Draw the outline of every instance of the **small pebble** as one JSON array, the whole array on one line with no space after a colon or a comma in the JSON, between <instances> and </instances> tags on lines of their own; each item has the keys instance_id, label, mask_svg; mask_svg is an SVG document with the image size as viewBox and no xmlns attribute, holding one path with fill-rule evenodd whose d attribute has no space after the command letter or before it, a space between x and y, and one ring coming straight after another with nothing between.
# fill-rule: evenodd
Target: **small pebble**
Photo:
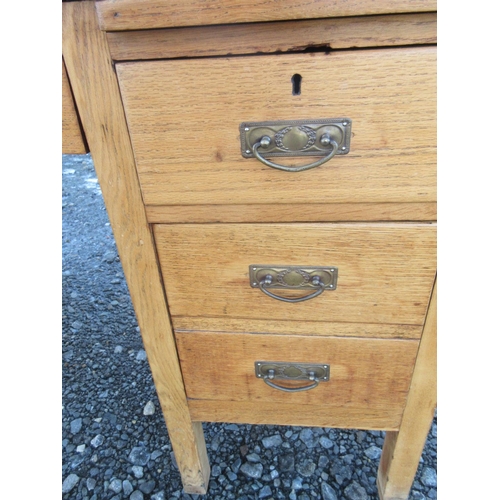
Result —
<instances>
[{"instance_id":1,"label":"small pebble","mask_svg":"<svg viewBox=\"0 0 500 500\"><path fill-rule=\"evenodd\" d=\"M132 467L132 471L134 475L137 479L141 479L142 478L144 474L143 472L143 468L144 467L135 465Z\"/></svg>"},{"instance_id":2,"label":"small pebble","mask_svg":"<svg viewBox=\"0 0 500 500\"><path fill-rule=\"evenodd\" d=\"M153 402L152 401L148 401L145 406L143 410L143 413L145 416L152 415L155 413L155 407Z\"/></svg>"},{"instance_id":3,"label":"small pebble","mask_svg":"<svg viewBox=\"0 0 500 500\"><path fill-rule=\"evenodd\" d=\"M139 350L136 356L136 360L139 361L145 361L147 358L146 351L142 349L140 350Z\"/></svg>"},{"instance_id":4,"label":"small pebble","mask_svg":"<svg viewBox=\"0 0 500 500\"><path fill-rule=\"evenodd\" d=\"M276 433L276 435L268 437L263 437L262 442L263 446L267 449L280 446L281 445L283 441L280 435Z\"/></svg>"},{"instance_id":5,"label":"small pebble","mask_svg":"<svg viewBox=\"0 0 500 500\"><path fill-rule=\"evenodd\" d=\"M67 493L71 491L76 485L80 479L78 475L77 475L73 473L67 476L64 481L62 485L62 493Z\"/></svg>"},{"instance_id":6,"label":"small pebble","mask_svg":"<svg viewBox=\"0 0 500 500\"><path fill-rule=\"evenodd\" d=\"M104 440L104 436L103 436L99 434L92 439L90 444L91 444L92 447L96 448L103 444Z\"/></svg>"}]
</instances>

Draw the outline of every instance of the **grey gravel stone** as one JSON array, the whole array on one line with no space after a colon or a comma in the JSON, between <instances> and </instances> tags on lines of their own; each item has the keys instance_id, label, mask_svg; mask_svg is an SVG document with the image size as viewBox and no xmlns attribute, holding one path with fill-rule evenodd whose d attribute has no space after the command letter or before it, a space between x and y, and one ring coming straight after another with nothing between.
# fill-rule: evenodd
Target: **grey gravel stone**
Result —
<instances>
[{"instance_id":1,"label":"grey gravel stone","mask_svg":"<svg viewBox=\"0 0 500 500\"><path fill-rule=\"evenodd\" d=\"M117 256L118 255L114 252L110 251L104 254L103 260L108 263L110 263L114 262Z\"/></svg>"},{"instance_id":2,"label":"grey gravel stone","mask_svg":"<svg viewBox=\"0 0 500 500\"><path fill-rule=\"evenodd\" d=\"M164 500L166 499L165 492L163 491L159 491L161 492L156 493L151 496L151 500ZM197 495L193 495L192 498L199 496Z\"/></svg>"},{"instance_id":3,"label":"grey gravel stone","mask_svg":"<svg viewBox=\"0 0 500 500\"><path fill-rule=\"evenodd\" d=\"M155 413L155 407L153 402L152 401L148 401L145 406L143 410L143 413L145 416L152 415Z\"/></svg>"},{"instance_id":4,"label":"grey gravel stone","mask_svg":"<svg viewBox=\"0 0 500 500\"><path fill-rule=\"evenodd\" d=\"M377 460L380 458L382 451L379 447L374 446L370 446L369 448L364 451L365 455L372 460Z\"/></svg>"},{"instance_id":5,"label":"grey gravel stone","mask_svg":"<svg viewBox=\"0 0 500 500\"><path fill-rule=\"evenodd\" d=\"M259 463L252 463L246 462L241 466L240 471L246 476L250 478L257 479L261 478L263 471L263 465Z\"/></svg>"},{"instance_id":6,"label":"grey gravel stone","mask_svg":"<svg viewBox=\"0 0 500 500\"><path fill-rule=\"evenodd\" d=\"M86 482L86 486L89 491L91 491L95 488L96 484L96 480L93 478L87 478Z\"/></svg>"},{"instance_id":7,"label":"grey gravel stone","mask_svg":"<svg viewBox=\"0 0 500 500\"><path fill-rule=\"evenodd\" d=\"M129 500L144 500L144 497L142 492L138 490L134 490L136 491L133 491L129 498L131 499Z\"/></svg>"},{"instance_id":8,"label":"grey gravel stone","mask_svg":"<svg viewBox=\"0 0 500 500\"><path fill-rule=\"evenodd\" d=\"M436 487L437 485L437 477L436 470L426 467L423 471L421 478L421 482L425 485L431 487Z\"/></svg>"},{"instance_id":9,"label":"grey gravel stone","mask_svg":"<svg viewBox=\"0 0 500 500\"><path fill-rule=\"evenodd\" d=\"M241 467L242 461L239 457L236 461L231 464L231 470L235 473L237 473Z\"/></svg>"},{"instance_id":10,"label":"grey gravel stone","mask_svg":"<svg viewBox=\"0 0 500 500\"><path fill-rule=\"evenodd\" d=\"M280 435L276 433L276 435L268 437L263 437L262 442L263 446L267 449L280 446L281 445L283 441Z\"/></svg>"},{"instance_id":11,"label":"grey gravel stone","mask_svg":"<svg viewBox=\"0 0 500 500\"><path fill-rule=\"evenodd\" d=\"M279 456L278 461L278 466L280 471L285 472L289 472L294 470L295 462L294 455L290 454L287 454Z\"/></svg>"},{"instance_id":12,"label":"grey gravel stone","mask_svg":"<svg viewBox=\"0 0 500 500\"><path fill-rule=\"evenodd\" d=\"M128 459L132 464L142 466L146 465L150 458L150 454L145 447L134 447L129 455Z\"/></svg>"},{"instance_id":13,"label":"grey gravel stone","mask_svg":"<svg viewBox=\"0 0 500 500\"><path fill-rule=\"evenodd\" d=\"M132 493L133 489L131 482L127 479L123 481L122 486L124 496L127 497Z\"/></svg>"},{"instance_id":14,"label":"grey gravel stone","mask_svg":"<svg viewBox=\"0 0 500 500\"><path fill-rule=\"evenodd\" d=\"M416 491L410 496L411 500L427 500L425 496L421 492L417 491Z\"/></svg>"},{"instance_id":15,"label":"grey gravel stone","mask_svg":"<svg viewBox=\"0 0 500 500\"><path fill-rule=\"evenodd\" d=\"M138 479L142 478L144 474L143 471L143 467L141 466L136 465L132 467L132 472L137 479Z\"/></svg>"},{"instance_id":16,"label":"grey gravel stone","mask_svg":"<svg viewBox=\"0 0 500 500\"><path fill-rule=\"evenodd\" d=\"M301 462L300 462L296 465L296 469L298 473L305 477L309 477L313 475L316 468L316 466L314 462L310 459L307 459Z\"/></svg>"},{"instance_id":17,"label":"grey gravel stone","mask_svg":"<svg viewBox=\"0 0 500 500\"><path fill-rule=\"evenodd\" d=\"M328 449L332 448L334 444L333 441L325 436L321 436L319 439L319 442L322 447L326 449Z\"/></svg>"},{"instance_id":18,"label":"grey gravel stone","mask_svg":"<svg viewBox=\"0 0 500 500\"><path fill-rule=\"evenodd\" d=\"M82 418L78 418L73 420L72 420L70 424L70 430L72 434L77 434L81 431L82 425Z\"/></svg>"},{"instance_id":19,"label":"grey gravel stone","mask_svg":"<svg viewBox=\"0 0 500 500\"><path fill-rule=\"evenodd\" d=\"M154 450L151 455L151 460L155 460L164 454L163 453L161 450Z\"/></svg>"},{"instance_id":20,"label":"grey gravel stone","mask_svg":"<svg viewBox=\"0 0 500 500\"><path fill-rule=\"evenodd\" d=\"M272 492L270 486L266 485L260 490L259 495L259 499L267 498L271 496L272 496Z\"/></svg>"},{"instance_id":21,"label":"grey gravel stone","mask_svg":"<svg viewBox=\"0 0 500 500\"><path fill-rule=\"evenodd\" d=\"M90 443L92 447L97 448L104 443L104 436L100 434L98 434L92 439Z\"/></svg>"},{"instance_id":22,"label":"grey gravel stone","mask_svg":"<svg viewBox=\"0 0 500 500\"><path fill-rule=\"evenodd\" d=\"M143 361L147 360L146 350L142 349L140 350L139 350L136 356L136 360L139 361Z\"/></svg>"},{"instance_id":23,"label":"grey gravel stone","mask_svg":"<svg viewBox=\"0 0 500 500\"><path fill-rule=\"evenodd\" d=\"M292 480L292 489L294 490L298 490L303 488L302 479L303 478L298 477Z\"/></svg>"},{"instance_id":24,"label":"grey gravel stone","mask_svg":"<svg viewBox=\"0 0 500 500\"><path fill-rule=\"evenodd\" d=\"M246 456L247 461L254 463L258 463L262 461L261 460L260 456L255 453L251 453Z\"/></svg>"},{"instance_id":25,"label":"grey gravel stone","mask_svg":"<svg viewBox=\"0 0 500 500\"><path fill-rule=\"evenodd\" d=\"M63 482L62 487L62 491L63 493L67 493L71 491L76 485L80 479L78 475L72 473L67 476Z\"/></svg>"},{"instance_id":26,"label":"grey gravel stone","mask_svg":"<svg viewBox=\"0 0 500 500\"><path fill-rule=\"evenodd\" d=\"M353 472L351 468L344 465L340 463L334 463L330 470L330 474L334 477L337 484L342 485L345 480L349 480L352 478Z\"/></svg>"},{"instance_id":27,"label":"grey gravel stone","mask_svg":"<svg viewBox=\"0 0 500 500\"><path fill-rule=\"evenodd\" d=\"M154 480L150 480L143 483L139 486L140 491L141 491L146 494L151 494L154 489L156 485L156 483Z\"/></svg>"},{"instance_id":28,"label":"grey gravel stone","mask_svg":"<svg viewBox=\"0 0 500 500\"><path fill-rule=\"evenodd\" d=\"M224 439L220 432L216 435L215 435L211 441L211 446L210 446L213 451L217 451L219 448Z\"/></svg>"},{"instance_id":29,"label":"grey gravel stone","mask_svg":"<svg viewBox=\"0 0 500 500\"><path fill-rule=\"evenodd\" d=\"M306 447L310 449L315 447L318 443L319 439L318 438L313 432L310 428L304 428L300 433L300 439L306 446Z\"/></svg>"},{"instance_id":30,"label":"grey gravel stone","mask_svg":"<svg viewBox=\"0 0 500 500\"><path fill-rule=\"evenodd\" d=\"M357 482L355 481L345 488L344 493L347 499L352 500L369 500L369 497L365 489Z\"/></svg>"},{"instance_id":31,"label":"grey gravel stone","mask_svg":"<svg viewBox=\"0 0 500 500\"><path fill-rule=\"evenodd\" d=\"M122 482L121 480L116 478L112 478L108 487L111 490L116 493L120 493L122 490Z\"/></svg>"}]
</instances>

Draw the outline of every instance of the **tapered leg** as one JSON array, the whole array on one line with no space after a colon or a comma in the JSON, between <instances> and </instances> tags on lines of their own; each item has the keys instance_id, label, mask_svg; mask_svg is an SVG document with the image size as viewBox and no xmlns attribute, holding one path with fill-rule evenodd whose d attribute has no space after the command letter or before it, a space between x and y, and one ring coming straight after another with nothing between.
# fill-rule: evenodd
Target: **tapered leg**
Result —
<instances>
[{"instance_id":1,"label":"tapered leg","mask_svg":"<svg viewBox=\"0 0 500 500\"><path fill-rule=\"evenodd\" d=\"M107 43L106 34L99 29L94 1L63 2L63 54L75 100L91 152L139 325L152 374L186 493L206 493L210 471L201 423L191 420L160 272L151 228L147 221L117 80Z\"/></svg>"},{"instance_id":2,"label":"tapered leg","mask_svg":"<svg viewBox=\"0 0 500 500\"><path fill-rule=\"evenodd\" d=\"M429 306L418 353L406 406L403 415L399 431L387 432L380 462L377 481L380 500L406 500L409 494L430 427L435 413L436 403L436 305L437 281L434 286Z\"/></svg>"}]
</instances>

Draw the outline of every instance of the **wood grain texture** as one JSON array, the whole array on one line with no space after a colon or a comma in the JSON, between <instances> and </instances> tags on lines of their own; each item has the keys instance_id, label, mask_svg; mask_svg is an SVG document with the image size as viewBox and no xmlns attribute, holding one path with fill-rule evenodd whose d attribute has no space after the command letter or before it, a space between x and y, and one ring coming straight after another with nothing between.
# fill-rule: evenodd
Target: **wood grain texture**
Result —
<instances>
[{"instance_id":1,"label":"wood grain texture","mask_svg":"<svg viewBox=\"0 0 500 500\"><path fill-rule=\"evenodd\" d=\"M341 203L436 202L436 186L435 47L407 48L267 56L120 63L116 64L144 199L146 205L262 204ZM320 167L298 173L283 172L263 165L255 158L246 159L241 156L239 129L241 122L336 117L350 117L353 122L350 154L333 159ZM302 75L302 94L293 96L291 78L296 73ZM285 164L301 164L292 158L281 160ZM301 160L302 164L310 162L310 158Z\"/></svg>"},{"instance_id":2,"label":"wood grain texture","mask_svg":"<svg viewBox=\"0 0 500 500\"><path fill-rule=\"evenodd\" d=\"M168 425L168 430L185 489L192 493L205 493L208 484L209 468L200 425L191 422L160 274L156 258L152 233L146 219L117 82L108 49L105 34L99 30L93 2L72 2L63 4L63 53L82 121L91 150L95 166L123 268L137 317L159 399Z\"/></svg>"},{"instance_id":3,"label":"wood grain texture","mask_svg":"<svg viewBox=\"0 0 500 500\"><path fill-rule=\"evenodd\" d=\"M261 403L296 405L314 421L310 406L322 406L330 408L331 420L335 419L336 410L348 408L352 412L364 410L368 415L379 410L392 414L393 419L402 414L408 390L418 345L418 341L355 339L328 337L221 333L175 333L187 394L190 399L220 401L222 410L226 401L252 403L257 409ZM330 380L319 384L315 389L296 393L286 393L272 388L256 377L254 365L255 361L275 361L330 364ZM279 380L278 385L293 387L308 385L303 382ZM251 423L252 414L240 415L241 419ZM368 420L359 427L370 427Z\"/></svg>"},{"instance_id":4,"label":"wood grain texture","mask_svg":"<svg viewBox=\"0 0 500 500\"><path fill-rule=\"evenodd\" d=\"M380 500L407 500L419 463L419 461L435 413L437 398L437 281L433 291L415 366L407 401L398 432L391 432L386 435L379 468L377 481Z\"/></svg>"},{"instance_id":5,"label":"wood grain texture","mask_svg":"<svg viewBox=\"0 0 500 500\"><path fill-rule=\"evenodd\" d=\"M437 217L437 205L434 201L426 203L334 203L328 204L312 203L302 204L206 205L146 206L147 219L151 223L184 223L249 222L327 222L350 221L435 221Z\"/></svg>"},{"instance_id":6,"label":"wood grain texture","mask_svg":"<svg viewBox=\"0 0 500 500\"><path fill-rule=\"evenodd\" d=\"M140 60L183 57L218 56L225 55L297 51L320 46L338 49L436 43L436 13L320 19L309 21L292 21L218 26L217 28L201 26L191 28L112 32L106 33L111 53L114 60Z\"/></svg>"},{"instance_id":7,"label":"wood grain texture","mask_svg":"<svg viewBox=\"0 0 500 500\"><path fill-rule=\"evenodd\" d=\"M401 417L401 413L393 408L378 407L374 409L370 408L318 406L309 404L305 407L294 404L259 402L257 406L254 402L197 400L191 399L188 403L193 420L208 422L273 425L291 425L307 427L321 427L347 429L358 429L392 431L398 429Z\"/></svg>"},{"instance_id":8,"label":"wood grain texture","mask_svg":"<svg viewBox=\"0 0 500 500\"><path fill-rule=\"evenodd\" d=\"M104 0L97 3L101 29L108 31L132 30L184 26L188 26L284 20L304 19L412 12L425 12L436 11L437 5L435 0L353 0L348 1L338 0L298 0L292 3L286 0L220 0L216 2L204 0L151 0L147 2L139 0Z\"/></svg>"},{"instance_id":9,"label":"wood grain texture","mask_svg":"<svg viewBox=\"0 0 500 500\"><path fill-rule=\"evenodd\" d=\"M158 253L169 299L170 309L175 329L177 317L209 317L246 319L250 328L255 331L251 321L265 319L283 322L283 332L287 330L287 321L321 321L326 335L331 322L376 323L423 325L436 269L436 226L432 224L408 224L402 223L370 224L210 224L154 225ZM282 302L266 296L257 288L250 288L248 271L249 265L270 265L339 266L337 290L327 291L315 299L293 304Z\"/></svg>"},{"instance_id":10,"label":"wood grain texture","mask_svg":"<svg viewBox=\"0 0 500 500\"><path fill-rule=\"evenodd\" d=\"M85 154L88 152L85 141L83 137L68 78L66 68L62 60L62 154Z\"/></svg>"},{"instance_id":11,"label":"wood grain texture","mask_svg":"<svg viewBox=\"0 0 500 500\"><path fill-rule=\"evenodd\" d=\"M331 322L326 325L320 321L286 321L286 326L282 321L252 318L251 324L247 319L231 318L197 317L175 317L176 331L184 333L200 331L246 333L254 333L300 335L321 335L348 337L384 338L403 339L420 339L422 332L422 326L414 325L402 325L392 324Z\"/></svg>"}]
</instances>

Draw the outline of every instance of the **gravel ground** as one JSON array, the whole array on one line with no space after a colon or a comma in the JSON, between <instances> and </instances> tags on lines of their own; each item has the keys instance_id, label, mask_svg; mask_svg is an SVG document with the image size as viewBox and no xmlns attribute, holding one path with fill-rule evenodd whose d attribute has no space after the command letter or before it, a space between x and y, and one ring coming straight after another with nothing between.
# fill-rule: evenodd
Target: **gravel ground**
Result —
<instances>
[{"instance_id":1,"label":"gravel ground","mask_svg":"<svg viewBox=\"0 0 500 500\"><path fill-rule=\"evenodd\" d=\"M123 273L90 155L83 156L63 155L63 345L62 478L63 499L129 499L133 500L214 499L367 500L377 498L375 479L384 436L383 432L313 428L224 424L204 424L209 458L212 468L209 493L205 496L183 494L180 478L172 452ZM427 441L410 497L414 500L436 499L436 436L437 424L435 420Z\"/></svg>"}]
</instances>

